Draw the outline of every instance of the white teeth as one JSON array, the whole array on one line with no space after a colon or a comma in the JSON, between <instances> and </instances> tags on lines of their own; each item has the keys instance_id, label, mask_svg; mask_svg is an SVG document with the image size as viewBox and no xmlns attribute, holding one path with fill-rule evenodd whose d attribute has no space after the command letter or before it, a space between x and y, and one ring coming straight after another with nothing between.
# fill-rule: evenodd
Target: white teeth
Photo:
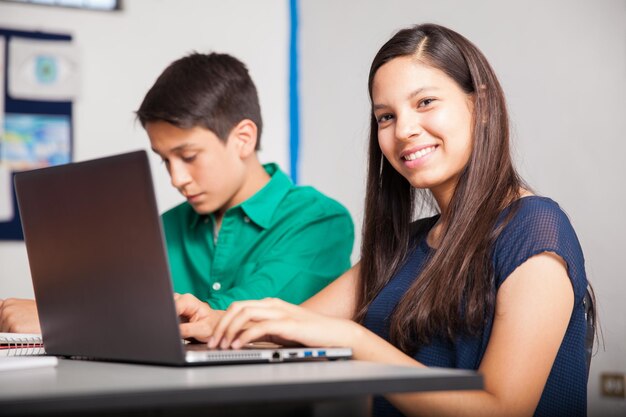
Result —
<instances>
[{"instance_id":1,"label":"white teeth","mask_svg":"<svg viewBox=\"0 0 626 417\"><path fill-rule=\"evenodd\" d=\"M404 156L403 159L410 161L420 158L430 153L435 150L436 146L432 146L420 150L414 153L410 154Z\"/></svg>"}]
</instances>

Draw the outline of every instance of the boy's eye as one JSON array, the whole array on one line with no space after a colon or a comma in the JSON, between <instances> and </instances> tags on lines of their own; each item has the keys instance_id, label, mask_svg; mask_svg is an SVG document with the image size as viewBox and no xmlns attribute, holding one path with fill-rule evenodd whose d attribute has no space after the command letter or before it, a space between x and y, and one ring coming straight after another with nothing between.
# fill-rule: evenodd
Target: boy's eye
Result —
<instances>
[{"instance_id":1,"label":"boy's eye","mask_svg":"<svg viewBox=\"0 0 626 417\"><path fill-rule=\"evenodd\" d=\"M195 153L194 155L192 155L182 156L181 158L184 162L189 163L194 161L196 157Z\"/></svg>"}]
</instances>

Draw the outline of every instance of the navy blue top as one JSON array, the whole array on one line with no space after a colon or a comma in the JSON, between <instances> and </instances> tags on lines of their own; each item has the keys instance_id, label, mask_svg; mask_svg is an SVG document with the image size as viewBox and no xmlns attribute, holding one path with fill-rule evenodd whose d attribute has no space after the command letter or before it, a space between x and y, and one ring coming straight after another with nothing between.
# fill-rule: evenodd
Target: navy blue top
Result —
<instances>
[{"instance_id":1,"label":"navy blue top","mask_svg":"<svg viewBox=\"0 0 626 417\"><path fill-rule=\"evenodd\" d=\"M587 284L582 250L573 228L567 216L555 202L546 197L529 196L519 200L518 210L496 240L492 255L495 278L495 292L514 270L532 256L547 251L556 253L566 262L575 297L574 308L567 330L550 373L534 416L586 416L587 373L585 343L586 325L583 302ZM426 225L415 238L414 247L404 264L373 301L364 320L365 327L389 341L389 317L402 296L419 274L431 249L426 242L427 233L434 225L436 218L420 220ZM453 342L440 338L433 338L431 344L421 347L413 357L418 361L427 366L455 368L476 370L479 366L489 341L493 319L493 314L479 336L460 335ZM374 402L374 415L381 416L403 415L382 397L375 397ZM502 221L508 209L499 215Z\"/></svg>"}]
</instances>

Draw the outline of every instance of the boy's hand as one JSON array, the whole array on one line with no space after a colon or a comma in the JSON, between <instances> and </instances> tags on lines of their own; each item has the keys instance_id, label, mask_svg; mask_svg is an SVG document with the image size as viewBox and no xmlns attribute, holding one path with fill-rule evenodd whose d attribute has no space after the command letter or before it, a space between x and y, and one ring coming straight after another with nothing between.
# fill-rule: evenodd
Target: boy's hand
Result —
<instances>
[{"instance_id":1,"label":"boy's hand","mask_svg":"<svg viewBox=\"0 0 626 417\"><path fill-rule=\"evenodd\" d=\"M35 333L40 334L41 332L36 305L34 300L9 298L0 301L0 332L27 333Z\"/></svg>"},{"instance_id":2,"label":"boy's hand","mask_svg":"<svg viewBox=\"0 0 626 417\"><path fill-rule=\"evenodd\" d=\"M191 294L174 294L176 306L176 311L181 320L180 328L181 336L186 339L194 339L199 341L206 342L212 334L215 326L224 313L224 311L212 309L207 303L201 301Z\"/></svg>"}]
</instances>

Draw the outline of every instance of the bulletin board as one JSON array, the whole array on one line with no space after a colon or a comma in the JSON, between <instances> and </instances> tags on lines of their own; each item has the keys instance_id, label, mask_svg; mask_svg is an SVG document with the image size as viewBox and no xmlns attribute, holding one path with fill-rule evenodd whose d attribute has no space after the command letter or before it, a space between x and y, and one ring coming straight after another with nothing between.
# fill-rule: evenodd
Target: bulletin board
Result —
<instances>
[{"instance_id":1,"label":"bulletin board","mask_svg":"<svg viewBox=\"0 0 626 417\"><path fill-rule=\"evenodd\" d=\"M0 28L0 240L22 240L23 236L13 184L13 177L16 172L70 162L73 158L72 102L78 93L78 57L70 35L66 34L24 31Z\"/></svg>"}]
</instances>

